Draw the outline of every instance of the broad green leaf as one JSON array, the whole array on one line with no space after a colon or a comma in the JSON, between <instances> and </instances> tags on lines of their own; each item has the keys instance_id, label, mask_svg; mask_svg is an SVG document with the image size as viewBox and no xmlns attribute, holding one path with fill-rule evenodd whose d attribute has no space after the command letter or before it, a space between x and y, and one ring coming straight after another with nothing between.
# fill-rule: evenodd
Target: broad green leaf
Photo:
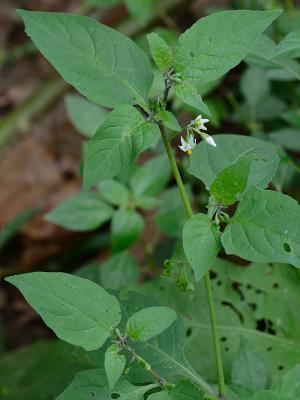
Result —
<instances>
[{"instance_id":1,"label":"broad green leaf","mask_svg":"<svg viewBox=\"0 0 300 400\"><path fill-rule=\"evenodd\" d=\"M82 94L92 101L103 106L112 107L122 103L131 104L138 104L147 109L146 98L152 83L153 76L149 59L141 49L132 41L118 32L87 17L62 13L32 12L18 9L18 14L22 17L25 23L26 31L42 54L49 60L66 81L72 85Z\"/></svg>"},{"instance_id":2,"label":"broad green leaf","mask_svg":"<svg viewBox=\"0 0 300 400\"><path fill-rule=\"evenodd\" d=\"M140 25L144 25L150 18L152 14L154 5L155 4L155 0L124 0L125 3L131 15L138 21Z\"/></svg>"},{"instance_id":3,"label":"broad green leaf","mask_svg":"<svg viewBox=\"0 0 300 400\"><path fill-rule=\"evenodd\" d=\"M252 400L253 392L248 390L248 389L242 387L238 387L230 385L226 387L226 396L228 399L229 400Z\"/></svg>"},{"instance_id":4,"label":"broad green leaf","mask_svg":"<svg viewBox=\"0 0 300 400\"><path fill-rule=\"evenodd\" d=\"M0 360L0 392L1 400L44 400L55 399L69 383L78 371L86 369L95 368L95 364L84 350L76 346L73 346L61 341L42 341L5 355Z\"/></svg>"},{"instance_id":5,"label":"broad green leaf","mask_svg":"<svg viewBox=\"0 0 300 400\"><path fill-rule=\"evenodd\" d=\"M135 400L144 400L144 394L157 385L134 386L123 378L121 378L112 391L109 389L106 376L102 369L92 369L94 370L83 371L78 373L73 381L57 399L58 400L75 400L100 399L104 399Z\"/></svg>"},{"instance_id":6,"label":"broad green leaf","mask_svg":"<svg viewBox=\"0 0 300 400\"><path fill-rule=\"evenodd\" d=\"M288 122L291 125L296 128L300 128L300 110L296 109L297 110L289 110L285 112L283 112L280 116L283 120Z\"/></svg>"},{"instance_id":7,"label":"broad green leaf","mask_svg":"<svg viewBox=\"0 0 300 400\"><path fill-rule=\"evenodd\" d=\"M81 134L82 133L85 137L91 138L104 120L106 116L107 112L101 107L79 96L75 95L69 95L65 97L65 101L69 117L71 121Z\"/></svg>"},{"instance_id":8,"label":"broad green leaf","mask_svg":"<svg viewBox=\"0 0 300 400\"><path fill-rule=\"evenodd\" d=\"M174 57L175 67L176 71L182 75L183 79L192 81L199 80L203 83L216 80L238 64L247 54L251 45L256 42L264 30L281 14L281 10L264 12L260 11L236 10L216 13L200 19L189 29L182 34L179 39L179 44Z\"/></svg>"},{"instance_id":9,"label":"broad green leaf","mask_svg":"<svg viewBox=\"0 0 300 400\"><path fill-rule=\"evenodd\" d=\"M149 307L141 310L131 316L127 322L126 329L127 334L132 340L137 341L146 341L156 336L157 336L172 325L176 318L176 313L171 308L165 307Z\"/></svg>"},{"instance_id":10,"label":"broad green leaf","mask_svg":"<svg viewBox=\"0 0 300 400\"><path fill-rule=\"evenodd\" d=\"M174 89L176 95L182 102L195 108L205 114L209 116L210 116L210 112L208 107L207 106L203 101L201 96L198 92L196 87L194 85L187 81L183 81L175 86Z\"/></svg>"},{"instance_id":11,"label":"broad green leaf","mask_svg":"<svg viewBox=\"0 0 300 400\"><path fill-rule=\"evenodd\" d=\"M210 193L214 198L215 201L223 205L231 205L235 203L238 199L238 195L243 193L247 185L250 168L251 161L251 157L242 157L230 166L221 171L217 178L213 182L210 188Z\"/></svg>"},{"instance_id":12,"label":"broad green leaf","mask_svg":"<svg viewBox=\"0 0 300 400\"><path fill-rule=\"evenodd\" d=\"M171 112L167 111L161 111L157 113L155 117L156 119L162 121L167 128L176 132L180 132L182 129L177 120L175 116Z\"/></svg>"},{"instance_id":13,"label":"broad green leaf","mask_svg":"<svg viewBox=\"0 0 300 400\"><path fill-rule=\"evenodd\" d=\"M135 199L135 205L137 208L141 208L146 210L150 210L159 207L160 203L160 199L159 199L156 197L146 195L142 195Z\"/></svg>"},{"instance_id":14,"label":"broad green leaf","mask_svg":"<svg viewBox=\"0 0 300 400\"><path fill-rule=\"evenodd\" d=\"M190 158L190 164L188 171L196 177L202 180L208 189L214 181L221 171L233 164L243 157L248 156L252 158L247 187L255 186L262 189L266 187L276 172L279 162L278 148L272 144L250 137L227 134L213 136L218 147L213 147L208 145L203 141L196 146Z\"/></svg>"},{"instance_id":15,"label":"broad green leaf","mask_svg":"<svg viewBox=\"0 0 300 400\"><path fill-rule=\"evenodd\" d=\"M270 378L268 367L262 358L252 346L248 341L242 338L240 342L240 346L237 354L233 363L231 374L231 382L235 385L244 387L255 392L267 388L269 384Z\"/></svg>"},{"instance_id":16,"label":"broad green leaf","mask_svg":"<svg viewBox=\"0 0 300 400\"><path fill-rule=\"evenodd\" d=\"M172 52L170 48L163 38L161 37L156 33L153 32L147 35L147 37L151 54L158 68L162 71L167 71L172 65L173 61L173 57Z\"/></svg>"},{"instance_id":17,"label":"broad green leaf","mask_svg":"<svg viewBox=\"0 0 300 400\"><path fill-rule=\"evenodd\" d=\"M113 216L114 212L113 208L101 200L99 194L86 192L71 197L65 200L45 216L46 220L68 229L76 231L87 231L95 229L107 221Z\"/></svg>"},{"instance_id":18,"label":"broad green leaf","mask_svg":"<svg viewBox=\"0 0 300 400\"><path fill-rule=\"evenodd\" d=\"M191 217L186 223L183 230L183 248L188 261L193 269L196 281L199 281L203 277L215 260L221 248L220 233L217 226L209 219L207 215L202 214L198 214Z\"/></svg>"},{"instance_id":19,"label":"broad green leaf","mask_svg":"<svg viewBox=\"0 0 300 400\"><path fill-rule=\"evenodd\" d=\"M93 282L65 273L32 272L27 274L17 275L6 278L6 280L17 287L21 292L27 301L41 316L44 321L56 334L60 338L72 344L80 346L87 350L94 350L102 346L111 334L113 329L119 324L121 317L119 304L115 297L110 295L101 287Z\"/></svg>"},{"instance_id":20,"label":"broad green leaf","mask_svg":"<svg viewBox=\"0 0 300 400\"><path fill-rule=\"evenodd\" d=\"M123 288L128 288L133 285L136 284L139 276L139 268L135 260L131 254L127 251L123 251L114 255L104 262L101 266L100 273L101 285L108 289L112 289L119 290Z\"/></svg>"},{"instance_id":21,"label":"broad green leaf","mask_svg":"<svg viewBox=\"0 0 300 400\"><path fill-rule=\"evenodd\" d=\"M101 181L109 179L117 175L134 161L141 151L145 150L157 141L159 134L159 130L156 124L146 121L140 113L132 106L123 105L118 107L110 113L88 144L84 166L84 185L88 188Z\"/></svg>"},{"instance_id":22,"label":"broad green leaf","mask_svg":"<svg viewBox=\"0 0 300 400\"><path fill-rule=\"evenodd\" d=\"M244 73L241 80L241 91L244 97L250 105L256 105L263 100L266 95L269 94L271 87L270 82L267 78L266 74L266 70L258 67L249 67Z\"/></svg>"},{"instance_id":23,"label":"broad green leaf","mask_svg":"<svg viewBox=\"0 0 300 400\"><path fill-rule=\"evenodd\" d=\"M279 394L279 398L281 399L288 400L295 400L299 398L300 394L300 364L299 364L289 371L274 385L273 390L277 393Z\"/></svg>"},{"instance_id":24,"label":"broad green leaf","mask_svg":"<svg viewBox=\"0 0 300 400\"><path fill-rule=\"evenodd\" d=\"M203 395L195 385L189 381L185 380L178 382L178 384L170 391L169 398L171 400L196 400L213 399L216 397L203 397Z\"/></svg>"},{"instance_id":25,"label":"broad green leaf","mask_svg":"<svg viewBox=\"0 0 300 400\"><path fill-rule=\"evenodd\" d=\"M148 396L147 400L169 400L170 398L169 393L165 390L163 391L151 394Z\"/></svg>"},{"instance_id":26,"label":"broad green leaf","mask_svg":"<svg viewBox=\"0 0 300 400\"><path fill-rule=\"evenodd\" d=\"M105 370L107 377L108 383L111 390L113 389L120 378L124 370L126 363L126 358L123 354L118 354L120 350L120 347L116 343L108 347L105 353Z\"/></svg>"},{"instance_id":27,"label":"broad green leaf","mask_svg":"<svg viewBox=\"0 0 300 400\"><path fill-rule=\"evenodd\" d=\"M20 213L5 225L2 228L0 232L0 251L6 244L24 225L35 217L39 210L38 208L29 208L24 211Z\"/></svg>"},{"instance_id":28,"label":"broad green leaf","mask_svg":"<svg viewBox=\"0 0 300 400\"><path fill-rule=\"evenodd\" d=\"M169 161L167 155L160 155L153 158L145 163L138 169L133 174L130 179L130 186L135 198L138 198L142 196L153 196L161 192L166 185L170 178L171 174L171 170Z\"/></svg>"},{"instance_id":29,"label":"broad green leaf","mask_svg":"<svg viewBox=\"0 0 300 400\"><path fill-rule=\"evenodd\" d=\"M113 179L103 181L98 184L97 185L98 190L99 189L101 197L106 201L114 205L119 206L126 205L129 199L130 195L130 194L127 188L121 183Z\"/></svg>"},{"instance_id":30,"label":"broad green leaf","mask_svg":"<svg viewBox=\"0 0 300 400\"><path fill-rule=\"evenodd\" d=\"M270 137L273 141L279 145L280 145L289 150L296 152L296 151L300 151L300 129L290 128L284 128L272 132L270 133Z\"/></svg>"},{"instance_id":31,"label":"broad green leaf","mask_svg":"<svg viewBox=\"0 0 300 400\"><path fill-rule=\"evenodd\" d=\"M119 209L114 215L111 226L111 247L113 252L121 251L129 247L137 240L138 240L142 233L144 228L144 223L143 219L140 214L133 210Z\"/></svg>"},{"instance_id":32,"label":"broad green leaf","mask_svg":"<svg viewBox=\"0 0 300 400\"><path fill-rule=\"evenodd\" d=\"M269 390L264 390L256 393L252 396L250 400L281 400L277 393Z\"/></svg>"},{"instance_id":33,"label":"broad green leaf","mask_svg":"<svg viewBox=\"0 0 300 400\"><path fill-rule=\"evenodd\" d=\"M272 191L261 191L253 188L242 199L234 216L230 221L221 237L222 243L227 254L234 254L247 260L259 262L276 262L289 263L300 268L300 208L297 201L281 193Z\"/></svg>"},{"instance_id":34,"label":"broad green leaf","mask_svg":"<svg viewBox=\"0 0 300 400\"><path fill-rule=\"evenodd\" d=\"M277 46L275 56L278 57L278 56L288 58L295 58L300 57L300 29L298 29L294 31L289 33Z\"/></svg>"}]
</instances>

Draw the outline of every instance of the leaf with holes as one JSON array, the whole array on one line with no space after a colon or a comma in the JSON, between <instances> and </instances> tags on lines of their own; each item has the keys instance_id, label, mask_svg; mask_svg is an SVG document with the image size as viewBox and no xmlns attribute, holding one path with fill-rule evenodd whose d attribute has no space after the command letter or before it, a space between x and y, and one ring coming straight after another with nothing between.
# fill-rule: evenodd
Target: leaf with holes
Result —
<instances>
[{"instance_id":1,"label":"leaf with holes","mask_svg":"<svg viewBox=\"0 0 300 400\"><path fill-rule=\"evenodd\" d=\"M22 10L17 11L25 23L26 31L42 54L49 60L66 81L75 87L79 92L98 104L108 107L114 107L119 104L138 104L147 109L146 99L153 80L153 76L149 60L145 53L132 41L118 32L87 17L62 13L33 12Z\"/></svg>"},{"instance_id":2,"label":"leaf with holes","mask_svg":"<svg viewBox=\"0 0 300 400\"><path fill-rule=\"evenodd\" d=\"M204 141L200 142L195 148L190 159L190 165L188 169L189 173L203 181L207 188L209 189L216 178L224 169L235 163L240 159L247 156L251 158L251 163L248 181L247 188L254 186L262 189L266 187L276 172L280 160L277 146L255 138L243 136L227 134L222 134L214 136L217 147L208 146Z\"/></svg>"},{"instance_id":3,"label":"leaf with holes","mask_svg":"<svg viewBox=\"0 0 300 400\"><path fill-rule=\"evenodd\" d=\"M144 386L135 386L122 378L119 381L113 389L109 389L106 376L102 369L92 369L94 370L83 371L78 373L73 381L57 399L58 400L85 400L89 399L92 400L103 399L136 400L143 400L146 392L157 386L156 384L152 384Z\"/></svg>"},{"instance_id":4,"label":"leaf with holes","mask_svg":"<svg viewBox=\"0 0 300 400\"><path fill-rule=\"evenodd\" d=\"M180 73L184 79L192 81L199 80L204 83L216 80L232 68L239 64L262 33L281 13L281 10L273 11L258 11L236 10L215 13L201 19L194 24L191 28L187 30L180 36L177 50L174 57L175 71Z\"/></svg>"},{"instance_id":5,"label":"leaf with holes","mask_svg":"<svg viewBox=\"0 0 300 400\"><path fill-rule=\"evenodd\" d=\"M121 313L119 304L116 298L106 292L103 288L91 281L68 274L64 273L59 273L36 272L27 274L11 276L5 279L18 288L24 296L27 301L41 316L44 321L56 334L60 338L72 344L80 346L87 350L94 350L102 346L105 342L112 334L113 329L119 324L121 317Z\"/></svg>"},{"instance_id":6,"label":"leaf with holes","mask_svg":"<svg viewBox=\"0 0 300 400\"><path fill-rule=\"evenodd\" d=\"M176 318L176 313L171 308L163 307L149 307L141 310L131 316L127 322L126 329L126 333L132 340L137 341L147 341L153 337L158 335L168 328L172 325Z\"/></svg>"},{"instance_id":7,"label":"leaf with holes","mask_svg":"<svg viewBox=\"0 0 300 400\"><path fill-rule=\"evenodd\" d=\"M270 377L268 368L265 362L262 358L247 340L243 338L241 338L239 349L233 363L231 374L231 382L233 385L240 386L244 387L254 392L267 388L270 382Z\"/></svg>"},{"instance_id":8,"label":"leaf with holes","mask_svg":"<svg viewBox=\"0 0 300 400\"><path fill-rule=\"evenodd\" d=\"M95 193L81 193L65 200L45 216L46 220L70 230L79 231L87 231L95 229L103 224L113 216L114 212L113 208L101 200L99 194Z\"/></svg>"},{"instance_id":9,"label":"leaf with holes","mask_svg":"<svg viewBox=\"0 0 300 400\"><path fill-rule=\"evenodd\" d=\"M300 364L299 364L285 374L281 378L274 386L273 389L279 396L279 398L286 400L294 400L300 398Z\"/></svg>"},{"instance_id":10,"label":"leaf with holes","mask_svg":"<svg viewBox=\"0 0 300 400\"><path fill-rule=\"evenodd\" d=\"M240 257L251 261L260 262L276 262L289 263L300 268L300 208L297 201L281 193L272 191L262 191L252 188L244 197L241 201L235 214L230 220L221 237L222 243L227 254L234 254Z\"/></svg>"},{"instance_id":11,"label":"leaf with holes","mask_svg":"<svg viewBox=\"0 0 300 400\"><path fill-rule=\"evenodd\" d=\"M147 37L150 49L151 54L156 64L161 71L166 71L172 66L173 58L172 52L170 48L163 38L158 35L158 34L153 32L153 33L147 35Z\"/></svg>"},{"instance_id":12,"label":"leaf with holes","mask_svg":"<svg viewBox=\"0 0 300 400\"><path fill-rule=\"evenodd\" d=\"M220 233L217 226L209 219L207 215L202 214L198 214L191 217L186 223L183 229L183 248L188 261L193 269L196 281L199 281L203 277L215 260L221 248Z\"/></svg>"},{"instance_id":13,"label":"leaf with holes","mask_svg":"<svg viewBox=\"0 0 300 400\"><path fill-rule=\"evenodd\" d=\"M123 169L131 164L141 152L149 147L157 141L159 135L159 131L156 124L145 121L141 114L132 106L123 105L118 107L110 113L88 144L85 156L84 171L84 186L88 188L101 181L109 179L121 173Z\"/></svg>"},{"instance_id":14,"label":"leaf with holes","mask_svg":"<svg viewBox=\"0 0 300 400\"><path fill-rule=\"evenodd\" d=\"M230 205L234 204L237 200L239 195L243 193L247 185L250 168L251 161L251 157L242 157L230 166L221 171L217 178L213 182L210 189L210 193L213 197L215 202L219 203L223 205Z\"/></svg>"},{"instance_id":15,"label":"leaf with holes","mask_svg":"<svg viewBox=\"0 0 300 400\"><path fill-rule=\"evenodd\" d=\"M124 370L126 363L126 358L123 354L119 354L120 348L116 343L108 347L105 353L105 360L104 364L110 390L111 389L113 389L120 378Z\"/></svg>"}]
</instances>

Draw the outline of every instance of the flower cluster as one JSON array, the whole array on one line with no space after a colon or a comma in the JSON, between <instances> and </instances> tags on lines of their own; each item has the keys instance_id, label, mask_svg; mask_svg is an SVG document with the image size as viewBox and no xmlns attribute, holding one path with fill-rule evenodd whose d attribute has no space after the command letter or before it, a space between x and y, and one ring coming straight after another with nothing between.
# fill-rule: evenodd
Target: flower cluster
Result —
<instances>
[{"instance_id":1,"label":"flower cluster","mask_svg":"<svg viewBox=\"0 0 300 400\"><path fill-rule=\"evenodd\" d=\"M206 131L205 123L209 122L209 120L204 118L200 115L195 119L194 120L193 119L187 127L187 135L185 140L182 136L181 139L181 144L179 147L182 151L186 152L190 155L192 154L192 150L196 145L196 140L194 136L194 132L200 135L202 139L206 141L206 143L212 146L216 147L216 144L213 138L209 135L202 131Z\"/></svg>"}]
</instances>

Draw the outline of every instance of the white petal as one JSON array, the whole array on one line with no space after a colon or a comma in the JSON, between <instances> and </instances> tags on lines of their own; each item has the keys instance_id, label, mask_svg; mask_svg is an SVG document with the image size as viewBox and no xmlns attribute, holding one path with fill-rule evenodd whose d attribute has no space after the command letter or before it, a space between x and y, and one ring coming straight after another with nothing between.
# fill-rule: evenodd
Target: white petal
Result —
<instances>
[{"instance_id":1,"label":"white petal","mask_svg":"<svg viewBox=\"0 0 300 400\"><path fill-rule=\"evenodd\" d=\"M185 138L181 137L181 144L182 146L186 146L187 144L187 142L183 139Z\"/></svg>"},{"instance_id":2,"label":"white petal","mask_svg":"<svg viewBox=\"0 0 300 400\"><path fill-rule=\"evenodd\" d=\"M207 143L212 146L215 147L216 147L216 144L214 140L211 136L207 136L205 139L206 143Z\"/></svg>"}]
</instances>

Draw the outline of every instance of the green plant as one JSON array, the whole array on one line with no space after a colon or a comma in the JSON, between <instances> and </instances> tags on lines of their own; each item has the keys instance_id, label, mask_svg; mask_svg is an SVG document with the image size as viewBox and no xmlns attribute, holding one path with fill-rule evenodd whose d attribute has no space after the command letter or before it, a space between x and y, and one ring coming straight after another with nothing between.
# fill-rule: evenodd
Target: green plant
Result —
<instances>
[{"instance_id":1,"label":"green plant","mask_svg":"<svg viewBox=\"0 0 300 400\"><path fill-rule=\"evenodd\" d=\"M61 204L46 216L48 220L73 230L92 230L111 219L111 246L113 253L126 249L139 237L143 228L143 220L137 209L155 208L161 201L156 197L169 181L171 169L187 215L176 253L166 262L167 274L177 276L177 283L188 290L178 293L174 282L160 280L174 295L155 295L157 288L145 285L141 290L162 301L160 306L156 301L134 293L110 293L94 282L70 274L38 272L10 277L6 280L15 285L59 338L84 349L103 361L96 369L80 372L58 399L62 400L96 398L142 399L146 394L150 400L181 399L277 399L300 391L289 376L299 376L299 368L292 362L294 369L271 387L269 366L243 337L228 379L228 369L224 371L216 318L216 314L222 303L217 289L214 305L210 268L216 269L216 274L224 273L225 268L217 257L221 249L255 263L288 263L300 268L300 210L297 202L284 194L266 189L276 173L280 160L280 148L276 145L256 138L226 134L211 136L206 133L208 119L199 115L186 126L187 136L181 139L180 149L191 155L187 172L203 182L209 194L208 212L194 214L188 192L183 183L170 141L181 129L176 117L168 108L169 94L209 117L210 111L197 90L197 85L210 84L219 79L242 60L253 47L261 43L261 34L282 11L230 11L213 14L200 20L180 36L175 53L157 33L151 33L148 37L151 54L163 77L164 91L148 98L153 79L152 67L146 54L133 42L119 33L88 18L65 14L30 12L20 10L20 14L25 23L27 32L39 49L67 81L90 100L101 106L112 108L103 121L99 110L99 126L93 135L94 125L76 124L82 132L91 137L84 151L83 192ZM155 145L161 136L166 153L153 158L141 167L130 169L139 154ZM195 282L204 281L205 294L196 286L196 301L190 301L192 287L190 265ZM228 289L223 295L237 311L240 305ZM236 335L236 315L227 319L229 334ZM204 355L199 338L213 346L213 353ZM197 304L207 296L209 319ZM186 335L181 317L189 328L199 329L199 335ZM210 366L209 372L202 369L205 379L198 372L202 362ZM245 98L251 103L255 96L247 91L243 83ZM93 116L98 109L83 102L79 107L88 107ZM201 317L206 320L206 328L205 335L201 329ZM189 348L191 354L188 361L184 352ZM225 388L225 374L231 385ZM214 369L210 368L214 352ZM203 140L196 146L197 137ZM119 289L108 284L108 289Z\"/></svg>"}]
</instances>

